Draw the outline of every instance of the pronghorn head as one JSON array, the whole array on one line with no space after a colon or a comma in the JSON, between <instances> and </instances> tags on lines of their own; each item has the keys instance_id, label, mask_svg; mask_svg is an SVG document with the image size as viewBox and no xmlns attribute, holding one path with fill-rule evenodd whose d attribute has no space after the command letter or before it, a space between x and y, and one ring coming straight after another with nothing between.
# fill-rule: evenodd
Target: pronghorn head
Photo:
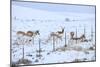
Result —
<instances>
[{"instance_id":1,"label":"pronghorn head","mask_svg":"<svg viewBox=\"0 0 100 67\"><path fill-rule=\"evenodd\" d=\"M84 34L79 38L86 38Z\"/></svg>"},{"instance_id":2,"label":"pronghorn head","mask_svg":"<svg viewBox=\"0 0 100 67\"><path fill-rule=\"evenodd\" d=\"M38 29L35 33L36 35L40 35L40 33Z\"/></svg>"},{"instance_id":3,"label":"pronghorn head","mask_svg":"<svg viewBox=\"0 0 100 67\"><path fill-rule=\"evenodd\" d=\"M62 34L64 31L65 27L62 27L61 25Z\"/></svg>"},{"instance_id":4,"label":"pronghorn head","mask_svg":"<svg viewBox=\"0 0 100 67\"><path fill-rule=\"evenodd\" d=\"M74 36L74 32L70 32L71 38L75 37Z\"/></svg>"},{"instance_id":5,"label":"pronghorn head","mask_svg":"<svg viewBox=\"0 0 100 67\"><path fill-rule=\"evenodd\" d=\"M63 34L64 32L65 27L62 27L61 25L61 31L57 31L58 34Z\"/></svg>"}]
</instances>

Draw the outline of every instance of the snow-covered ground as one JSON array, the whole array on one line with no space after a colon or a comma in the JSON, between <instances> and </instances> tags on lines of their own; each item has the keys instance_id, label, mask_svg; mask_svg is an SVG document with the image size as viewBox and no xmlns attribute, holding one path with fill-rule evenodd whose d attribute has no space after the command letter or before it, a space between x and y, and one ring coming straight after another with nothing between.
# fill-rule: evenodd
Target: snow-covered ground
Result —
<instances>
[{"instance_id":1,"label":"snow-covered ground","mask_svg":"<svg viewBox=\"0 0 100 67\"><path fill-rule=\"evenodd\" d=\"M47 11L39 9L29 8L30 7L21 6L14 4L14 2L13 1L12 8L12 48L11 46L12 52L12 61L13 63L17 63L21 58L22 60L23 54L23 45L24 45L24 59L27 59L31 61L32 62L28 64L39 64L56 63L74 62L85 61L95 61L95 14L81 13L65 12L57 12ZM41 35L37 35L34 40L34 44L20 44L19 46L16 42L16 40L18 36L16 35L17 31L21 31L25 32L30 31L37 31L35 30L39 30L40 34ZM52 40L48 40L50 41L46 43L45 42L49 37L51 32L54 32L61 31L61 27L64 27L65 31L64 31L64 35L62 37L62 41L58 40L60 41L57 43L55 43L55 51L53 51L53 45ZM76 32L76 28L77 30L77 37L80 37L83 33L84 35L84 27L85 29L85 35L88 42L82 42L76 43L75 41L71 41L70 38L70 32ZM41 39L40 46L41 50L40 55L42 55L41 57L37 56L39 55L39 39ZM65 46L65 33L66 31L66 41L67 47L63 47ZM91 33L92 35L93 33L93 38L91 37ZM94 39L92 41L91 38ZM90 32L92 31L92 33Z\"/></svg>"}]
</instances>

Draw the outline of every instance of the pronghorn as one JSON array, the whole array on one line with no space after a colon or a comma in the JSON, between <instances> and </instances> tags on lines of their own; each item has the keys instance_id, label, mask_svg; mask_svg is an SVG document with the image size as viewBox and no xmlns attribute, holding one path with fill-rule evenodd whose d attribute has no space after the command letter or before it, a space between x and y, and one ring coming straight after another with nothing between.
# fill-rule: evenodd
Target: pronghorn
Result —
<instances>
[{"instance_id":1,"label":"pronghorn","mask_svg":"<svg viewBox=\"0 0 100 67\"><path fill-rule=\"evenodd\" d=\"M70 32L70 37L71 35L70 39L73 40L75 40L83 42L86 38L84 34L83 34L79 37L74 37L74 32Z\"/></svg>"},{"instance_id":2,"label":"pronghorn","mask_svg":"<svg viewBox=\"0 0 100 67\"><path fill-rule=\"evenodd\" d=\"M40 35L40 34L38 30L34 32L32 31L27 31L26 34L26 42L27 44L32 43L34 44L34 38L36 35Z\"/></svg>"},{"instance_id":3,"label":"pronghorn","mask_svg":"<svg viewBox=\"0 0 100 67\"><path fill-rule=\"evenodd\" d=\"M45 41L47 42L51 40L51 38L55 37L54 38L54 39L56 42L56 44L58 40L61 40L62 42L62 37L64 33L64 28L61 27L61 31L53 32L51 32L49 38Z\"/></svg>"},{"instance_id":4,"label":"pronghorn","mask_svg":"<svg viewBox=\"0 0 100 67\"><path fill-rule=\"evenodd\" d=\"M26 32L26 36L32 37L33 35L35 38L36 35L40 35L39 31L38 30L34 32L32 31L28 31Z\"/></svg>"},{"instance_id":5,"label":"pronghorn","mask_svg":"<svg viewBox=\"0 0 100 67\"><path fill-rule=\"evenodd\" d=\"M32 43L33 38L37 35L41 35L40 34L38 30L34 32L32 31L27 31L26 33L22 31L19 31L16 33L18 37L17 39L18 41L17 40L18 44L28 44Z\"/></svg>"}]
</instances>

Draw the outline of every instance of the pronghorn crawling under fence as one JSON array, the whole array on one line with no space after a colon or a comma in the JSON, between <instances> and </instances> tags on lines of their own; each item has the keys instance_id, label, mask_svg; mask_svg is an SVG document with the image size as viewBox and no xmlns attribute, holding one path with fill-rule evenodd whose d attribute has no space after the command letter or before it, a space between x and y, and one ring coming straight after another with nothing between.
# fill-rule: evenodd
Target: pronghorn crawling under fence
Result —
<instances>
[{"instance_id":1,"label":"pronghorn crawling under fence","mask_svg":"<svg viewBox=\"0 0 100 67\"><path fill-rule=\"evenodd\" d=\"M77 42L83 42L87 39L86 38L85 34L83 34L79 37L74 37L74 32L70 32L70 37L71 35L70 40L74 40L73 41L75 40Z\"/></svg>"},{"instance_id":2,"label":"pronghorn crawling under fence","mask_svg":"<svg viewBox=\"0 0 100 67\"><path fill-rule=\"evenodd\" d=\"M16 33L18 38L17 37L17 42L19 45L24 44L28 44L33 43L34 38L36 35L40 35L39 30L38 30L34 32L32 31L27 31L26 33L22 31L19 31Z\"/></svg>"}]
</instances>

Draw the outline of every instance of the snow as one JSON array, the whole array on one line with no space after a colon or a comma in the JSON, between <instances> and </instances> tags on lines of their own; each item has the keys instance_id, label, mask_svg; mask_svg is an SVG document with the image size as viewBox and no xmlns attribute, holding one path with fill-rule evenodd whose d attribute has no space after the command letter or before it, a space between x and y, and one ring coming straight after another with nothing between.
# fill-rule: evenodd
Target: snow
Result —
<instances>
[{"instance_id":1,"label":"snow","mask_svg":"<svg viewBox=\"0 0 100 67\"><path fill-rule=\"evenodd\" d=\"M26 7L15 5L13 3L12 8L12 48L12 62L16 63L17 61L23 57L23 45L24 45L24 58L32 61L33 62L29 64L39 64L56 63L73 62L77 59L80 61L95 61L95 49L93 50L89 50L89 48L94 46L95 44L95 14L90 14L74 13L68 12L64 13L60 12L54 12L42 10ZM16 34L17 31L25 31L23 32L31 31L35 31L38 30L40 31L40 35L36 36L34 39L34 44L24 44L18 45L15 43L17 42L16 40L18 36ZM54 48L58 49L59 47L59 50L53 51L53 44L51 39L48 43L45 43L45 42L48 38L49 37L51 32L61 31L61 27L65 27L67 45L67 47L65 51L61 50L61 47L63 50L65 43L65 35L63 35L63 39L62 41L58 40L59 42L55 44L56 47ZM80 42L76 44L73 40L73 42L70 41L70 32L76 32L76 28L77 30L77 36L80 37L84 32L84 26L86 30L85 36L86 35L87 40L91 39L91 25L93 29L93 41L85 42ZM41 43L40 43L42 51L40 54L42 55L41 58L37 57L39 48L39 39L41 39ZM69 18L71 20L69 21L65 21L65 18ZM82 50L77 50L78 48ZM38 60L37 62L34 60ZM85 58L86 60L83 59ZM68 42L69 41L71 42Z\"/></svg>"}]
</instances>

